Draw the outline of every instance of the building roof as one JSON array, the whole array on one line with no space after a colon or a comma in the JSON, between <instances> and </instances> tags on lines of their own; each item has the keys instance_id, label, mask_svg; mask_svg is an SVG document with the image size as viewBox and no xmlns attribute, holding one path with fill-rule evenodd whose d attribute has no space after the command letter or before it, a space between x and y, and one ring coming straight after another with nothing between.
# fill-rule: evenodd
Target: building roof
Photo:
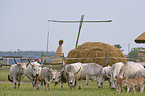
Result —
<instances>
[{"instance_id":1,"label":"building roof","mask_svg":"<svg viewBox=\"0 0 145 96\"><path fill-rule=\"evenodd\" d=\"M138 43L145 43L145 32L143 33L135 39L135 42Z\"/></svg>"}]
</instances>

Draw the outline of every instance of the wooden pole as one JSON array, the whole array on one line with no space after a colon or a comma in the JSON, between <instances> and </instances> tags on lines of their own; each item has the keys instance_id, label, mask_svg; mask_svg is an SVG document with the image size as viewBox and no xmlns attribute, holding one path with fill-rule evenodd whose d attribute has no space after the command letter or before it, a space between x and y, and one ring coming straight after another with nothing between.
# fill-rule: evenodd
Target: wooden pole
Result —
<instances>
[{"instance_id":1,"label":"wooden pole","mask_svg":"<svg viewBox=\"0 0 145 96\"><path fill-rule=\"evenodd\" d=\"M61 23L79 23L81 21L70 21L58 20L48 20L48 22ZM101 23L106 22L112 22L112 20L99 21L95 21L91 20L93 21L83 21L83 23L100 23L103 22Z\"/></svg>"},{"instance_id":2,"label":"wooden pole","mask_svg":"<svg viewBox=\"0 0 145 96\"><path fill-rule=\"evenodd\" d=\"M29 61L19 49L18 48L19 51L24 57L27 61Z\"/></svg>"},{"instance_id":3,"label":"wooden pole","mask_svg":"<svg viewBox=\"0 0 145 96\"><path fill-rule=\"evenodd\" d=\"M108 58L108 55L106 51L105 58L105 66L107 66L108 59L107 61Z\"/></svg>"},{"instance_id":4,"label":"wooden pole","mask_svg":"<svg viewBox=\"0 0 145 96\"><path fill-rule=\"evenodd\" d=\"M49 36L49 32L48 30L47 39L47 48L46 52L48 53L48 48Z\"/></svg>"},{"instance_id":5,"label":"wooden pole","mask_svg":"<svg viewBox=\"0 0 145 96\"><path fill-rule=\"evenodd\" d=\"M76 47L74 48L77 48L79 38L82 25L84 17L84 15L82 15L81 18L80 23L79 30L76 43Z\"/></svg>"}]
</instances>

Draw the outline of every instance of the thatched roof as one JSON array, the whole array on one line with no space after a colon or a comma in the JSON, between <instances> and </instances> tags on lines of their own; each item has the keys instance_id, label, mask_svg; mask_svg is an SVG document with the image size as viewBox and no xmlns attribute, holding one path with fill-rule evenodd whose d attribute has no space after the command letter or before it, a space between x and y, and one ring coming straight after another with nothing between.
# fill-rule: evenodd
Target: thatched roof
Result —
<instances>
[{"instance_id":1,"label":"thatched roof","mask_svg":"<svg viewBox=\"0 0 145 96\"><path fill-rule=\"evenodd\" d=\"M121 57L119 58L110 58L109 66L110 64L110 66L115 63L119 62L123 62L126 63L127 61L125 55L123 54L121 50L115 47L105 43L97 42L87 42L79 46L75 49L70 51L68 54L67 58L90 58L88 59L67 59L66 62L67 64L76 63L74 62L90 63L94 62L101 65L105 65L106 61L105 62L105 58L91 58L94 57L105 57L107 51L108 56L111 57ZM125 58L126 59L119 59L121 58Z\"/></svg>"},{"instance_id":2,"label":"thatched roof","mask_svg":"<svg viewBox=\"0 0 145 96\"><path fill-rule=\"evenodd\" d=\"M138 43L145 43L145 32L143 33L135 39L135 42Z\"/></svg>"}]
</instances>

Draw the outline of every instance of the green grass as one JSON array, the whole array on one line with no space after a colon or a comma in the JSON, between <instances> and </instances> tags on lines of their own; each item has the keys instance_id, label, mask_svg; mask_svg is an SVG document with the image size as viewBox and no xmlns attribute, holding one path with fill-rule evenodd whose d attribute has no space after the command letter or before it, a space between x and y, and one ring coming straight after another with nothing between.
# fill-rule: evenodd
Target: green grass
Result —
<instances>
[{"instance_id":1,"label":"green grass","mask_svg":"<svg viewBox=\"0 0 145 96\"><path fill-rule=\"evenodd\" d=\"M64 84L64 88L62 90L60 87L60 83L56 86L54 86L54 82L52 82L50 86L51 88L51 90L44 89L42 88L39 90L34 89L34 91L31 84L21 84L20 89L14 89L14 84L12 83L0 83L0 96L145 96L145 92L141 93L138 90L137 93L129 92L128 94L125 92L119 93L115 91L117 90L113 89L109 89L108 86L108 82L105 82L104 87L103 89L98 89L96 83L97 82L94 82L90 81L88 87L88 89L85 89L85 81L83 81L82 88L81 90L77 89L69 89L67 85L68 84ZM2 80L6 80L7 82L7 77L8 71L4 70L0 70L0 81ZM27 83L29 81L26 76L23 81L23 83L26 79Z\"/></svg>"},{"instance_id":2,"label":"green grass","mask_svg":"<svg viewBox=\"0 0 145 96\"><path fill-rule=\"evenodd\" d=\"M41 88L40 90L33 89L31 84L21 84L21 85L20 89L14 89L14 84L10 83L8 84L6 83L0 84L0 90L1 96L127 96L125 95L130 96L145 96L145 92L141 93L139 92L135 93L131 92L127 94L126 92L118 93L114 90L113 89L109 89L107 85L106 86L105 84L103 89L99 89L96 87L96 83L94 82L90 82L89 87L88 85L88 89L85 89L85 81L83 81L83 88L81 90L77 89L69 89L67 85L68 84L64 84L64 88L62 90L60 87L60 83L58 86L54 86L53 82L52 84L51 82L51 89L49 90Z\"/></svg>"}]
</instances>

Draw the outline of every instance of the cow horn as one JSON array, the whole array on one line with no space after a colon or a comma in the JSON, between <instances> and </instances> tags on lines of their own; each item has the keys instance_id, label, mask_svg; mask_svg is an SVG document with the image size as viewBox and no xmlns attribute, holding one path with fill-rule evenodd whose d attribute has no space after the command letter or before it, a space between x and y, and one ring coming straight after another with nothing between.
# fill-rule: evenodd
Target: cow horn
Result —
<instances>
[{"instance_id":1,"label":"cow horn","mask_svg":"<svg viewBox=\"0 0 145 96\"><path fill-rule=\"evenodd\" d=\"M110 77L107 73L106 75L106 71L104 69L105 74L109 79Z\"/></svg>"},{"instance_id":2,"label":"cow horn","mask_svg":"<svg viewBox=\"0 0 145 96\"><path fill-rule=\"evenodd\" d=\"M27 59L28 61L29 62L25 63L26 65L30 63L31 60Z\"/></svg>"},{"instance_id":3,"label":"cow horn","mask_svg":"<svg viewBox=\"0 0 145 96\"><path fill-rule=\"evenodd\" d=\"M15 58L14 59L15 63L19 65L21 65L21 64L17 62Z\"/></svg>"},{"instance_id":4,"label":"cow horn","mask_svg":"<svg viewBox=\"0 0 145 96\"><path fill-rule=\"evenodd\" d=\"M30 63L31 66L34 67L34 65Z\"/></svg>"},{"instance_id":5,"label":"cow horn","mask_svg":"<svg viewBox=\"0 0 145 96\"><path fill-rule=\"evenodd\" d=\"M69 72L67 70L63 70L68 74Z\"/></svg>"},{"instance_id":6,"label":"cow horn","mask_svg":"<svg viewBox=\"0 0 145 96\"><path fill-rule=\"evenodd\" d=\"M118 80L117 79L113 77L114 80Z\"/></svg>"},{"instance_id":7,"label":"cow horn","mask_svg":"<svg viewBox=\"0 0 145 96\"><path fill-rule=\"evenodd\" d=\"M75 74L75 75L81 70L81 66L80 68Z\"/></svg>"}]
</instances>

